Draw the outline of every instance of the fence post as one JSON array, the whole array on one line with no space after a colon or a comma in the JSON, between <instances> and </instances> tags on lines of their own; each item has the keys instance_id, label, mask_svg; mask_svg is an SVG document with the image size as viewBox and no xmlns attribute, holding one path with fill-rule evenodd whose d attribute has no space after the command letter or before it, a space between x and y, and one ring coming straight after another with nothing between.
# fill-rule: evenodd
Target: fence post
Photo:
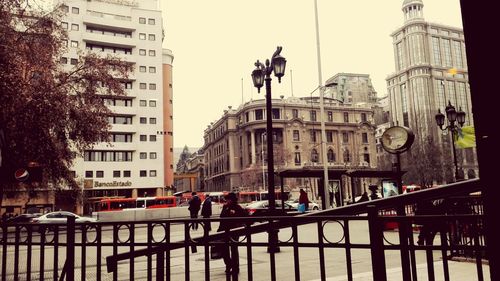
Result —
<instances>
[{"instance_id":1,"label":"fence post","mask_svg":"<svg viewBox=\"0 0 500 281\"><path fill-rule=\"evenodd\" d=\"M67 216L67 232L66 237L67 241L66 252L66 280L69 281L74 281L75 254L75 217L71 216Z\"/></svg>"},{"instance_id":2,"label":"fence post","mask_svg":"<svg viewBox=\"0 0 500 281\"><path fill-rule=\"evenodd\" d=\"M373 280L376 281L387 281L386 270L385 256L383 246L383 231L381 222L378 217L378 212L377 208L373 205L367 205L368 212L369 234L370 235L371 253Z\"/></svg>"}]
</instances>

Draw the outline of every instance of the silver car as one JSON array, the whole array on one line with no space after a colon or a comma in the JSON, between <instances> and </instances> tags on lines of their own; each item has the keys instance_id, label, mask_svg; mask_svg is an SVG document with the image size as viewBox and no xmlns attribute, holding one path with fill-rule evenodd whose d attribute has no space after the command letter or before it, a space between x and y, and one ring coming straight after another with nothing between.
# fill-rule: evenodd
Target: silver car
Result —
<instances>
[{"instance_id":1,"label":"silver car","mask_svg":"<svg viewBox=\"0 0 500 281\"><path fill-rule=\"evenodd\" d=\"M88 217L82 217L70 212L64 211L55 211L57 212L53 212L45 214L39 217L32 220L32 222L37 223L66 223L68 217L75 217L75 222L78 223L90 222L94 222L98 221L94 218Z\"/></svg>"}]
</instances>

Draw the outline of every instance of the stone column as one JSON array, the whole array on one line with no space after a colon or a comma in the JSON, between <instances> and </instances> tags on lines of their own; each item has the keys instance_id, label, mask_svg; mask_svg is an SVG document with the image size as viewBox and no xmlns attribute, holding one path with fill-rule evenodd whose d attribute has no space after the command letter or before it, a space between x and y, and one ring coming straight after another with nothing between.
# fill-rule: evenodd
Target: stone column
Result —
<instances>
[{"instance_id":1,"label":"stone column","mask_svg":"<svg viewBox=\"0 0 500 281\"><path fill-rule=\"evenodd\" d=\"M251 132L251 164L254 165L256 164L256 154L255 137L255 132L253 129Z\"/></svg>"}]
</instances>

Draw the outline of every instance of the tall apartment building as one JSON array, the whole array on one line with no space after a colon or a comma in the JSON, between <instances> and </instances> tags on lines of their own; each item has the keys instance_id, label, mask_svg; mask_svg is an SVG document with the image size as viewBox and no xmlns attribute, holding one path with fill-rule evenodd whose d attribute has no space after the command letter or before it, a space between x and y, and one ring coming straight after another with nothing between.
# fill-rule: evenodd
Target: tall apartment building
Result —
<instances>
[{"instance_id":1,"label":"tall apartment building","mask_svg":"<svg viewBox=\"0 0 500 281\"><path fill-rule=\"evenodd\" d=\"M369 107L364 106L340 105L334 100L330 98L325 98L325 116L327 151L327 159L322 159L321 146L320 110L318 98L303 98L292 97L284 99L274 99L272 103L274 154L275 169L300 169L306 167L322 167L323 161L327 161L329 169L368 169L377 167L375 147L375 129L373 121L373 110ZM205 190L210 191L230 190L237 188L251 190L265 189L266 157L266 100L254 100L241 105L238 109L227 109L219 120L211 123L204 132ZM350 193L348 189L346 194Z\"/></svg>"},{"instance_id":2,"label":"tall apartment building","mask_svg":"<svg viewBox=\"0 0 500 281\"><path fill-rule=\"evenodd\" d=\"M68 52L61 61L69 65L77 63L79 52L92 52L104 55L115 55L135 65L135 70L123 84L128 95L121 97L102 96L105 102L114 113L109 118L111 126L111 143L98 143L91 149L84 152L84 157L75 161L74 168L77 178L81 180L87 202L84 212L88 212L89 208L102 197L113 197L118 196L129 197L162 195L165 187L173 184L173 140L172 69L173 55L170 50L162 48L163 34L162 16L159 7L159 0L70 0L62 2L66 5L67 14L62 23L68 30Z\"/></svg>"},{"instance_id":3,"label":"tall apartment building","mask_svg":"<svg viewBox=\"0 0 500 281\"><path fill-rule=\"evenodd\" d=\"M415 133L416 138L424 138L431 135L442 147L444 152L449 154L451 150L451 142L449 134L444 136L436 124L435 116L439 108L443 114L448 101L458 109L462 109L466 114L465 126L473 124L464 37L462 29L424 21L423 9L424 5L422 0L404 0L402 7L404 18L404 25L392 33L396 73L389 75L386 79L390 103L391 121L392 125L401 125L411 128ZM459 165L464 170L465 178L477 177L478 169L475 149L469 148L457 150L460 161ZM448 71L452 68L456 69L456 74L450 75Z\"/></svg>"}]
</instances>

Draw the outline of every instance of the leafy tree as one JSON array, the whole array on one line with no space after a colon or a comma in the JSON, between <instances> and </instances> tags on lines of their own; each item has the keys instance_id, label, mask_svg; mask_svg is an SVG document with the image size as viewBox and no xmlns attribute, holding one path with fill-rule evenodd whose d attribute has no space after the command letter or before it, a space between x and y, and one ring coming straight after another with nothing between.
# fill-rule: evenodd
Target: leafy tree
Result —
<instances>
[{"instance_id":1,"label":"leafy tree","mask_svg":"<svg viewBox=\"0 0 500 281\"><path fill-rule=\"evenodd\" d=\"M29 162L37 162L43 168L43 186L56 186L66 185L75 190L78 186L70 169L75 158L96 143L109 140L109 130L108 117L112 112L104 105L103 98L125 94L123 84L132 68L131 64L109 55L107 57L79 52L76 65L64 65L60 63L63 56L68 51L67 46L68 38L60 20L64 13L64 6L60 6L49 12L43 12L35 7L30 6L28 1L2 0L0 6L0 132L2 136L0 169L5 173L20 167L26 167ZM18 184L3 182L0 187L13 188Z\"/></svg>"}]
</instances>

